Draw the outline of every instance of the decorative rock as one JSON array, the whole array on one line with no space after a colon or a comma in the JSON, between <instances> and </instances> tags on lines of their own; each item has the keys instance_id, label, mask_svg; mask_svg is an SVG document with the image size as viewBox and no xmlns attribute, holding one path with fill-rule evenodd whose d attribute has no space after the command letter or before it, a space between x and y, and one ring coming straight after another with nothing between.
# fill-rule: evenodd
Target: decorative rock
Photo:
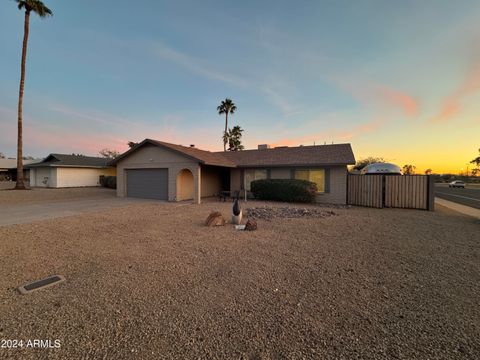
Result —
<instances>
[{"instance_id":1,"label":"decorative rock","mask_svg":"<svg viewBox=\"0 0 480 360\"><path fill-rule=\"evenodd\" d=\"M257 224L256 220L252 219L248 219L248 220L245 226L245 230L248 231L253 231L257 230Z\"/></svg>"},{"instance_id":2,"label":"decorative rock","mask_svg":"<svg viewBox=\"0 0 480 360\"><path fill-rule=\"evenodd\" d=\"M245 212L246 217L253 219L261 219L269 221L279 218L323 218L338 215L334 211L330 210L315 208L299 208L294 206L282 207L273 207L266 206L260 207L247 208Z\"/></svg>"},{"instance_id":3,"label":"decorative rock","mask_svg":"<svg viewBox=\"0 0 480 360\"><path fill-rule=\"evenodd\" d=\"M224 226L225 224L225 220L220 212L216 211L213 211L207 218L205 222L205 225L210 227L215 226Z\"/></svg>"}]
</instances>

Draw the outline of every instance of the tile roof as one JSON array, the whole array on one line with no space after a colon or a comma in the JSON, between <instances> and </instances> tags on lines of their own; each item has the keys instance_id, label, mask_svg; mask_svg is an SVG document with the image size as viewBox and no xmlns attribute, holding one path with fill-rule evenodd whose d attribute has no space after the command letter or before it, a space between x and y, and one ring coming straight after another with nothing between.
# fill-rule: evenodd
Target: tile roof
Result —
<instances>
[{"instance_id":1,"label":"tile roof","mask_svg":"<svg viewBox=\"0 0 480 360\"><path fill-rule=\"evenodd\" d=\"M27 168L36 167L71 167L104 168L109 166L108 164L111 159L98 157L92 157L80 155L56 154L51 154L42 161L38 163L28 165Z\"/></svg>"},{"instance_id":2,"label":"tile roof","mask_svg":"<svg viewBox=\"0 0 480 360\"><path fill-rule=\"evenodd\" d=\"M288 147L279 147L270 149L258 150L249 150L229 152L211 152L192 147L188 147L150 139L146 139L133 148L121 155L110 163L115 164L121 159L145 144L150 144L167 148L174 151L196 160L206 165L210 165L230 167L298 166L350 165L355 164L355 160L352 149L350 144L339 144L310 146Z\"/></svg>"},{"instance_id":3,"label":"tile roof","mask_svg":"<svg viewBox=\"0 0 480 360\"><path fill-rule=\"evenodd\" d=\"M236 151L230 152L222 152L223 156L233 162L239 167L285 166L338 165L344 165L355 164L355 158L350 144L332 144L330 145L300 146L298 147L278 147L269 149Z\"/></svg>"}]
</instances>

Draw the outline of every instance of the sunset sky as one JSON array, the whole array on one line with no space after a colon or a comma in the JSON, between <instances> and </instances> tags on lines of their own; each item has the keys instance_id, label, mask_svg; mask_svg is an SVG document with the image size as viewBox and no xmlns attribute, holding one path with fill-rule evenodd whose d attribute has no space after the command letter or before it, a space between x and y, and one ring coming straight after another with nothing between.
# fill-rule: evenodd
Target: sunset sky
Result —
<instances>
[{"instance_id":1,"label":"sunset sky","mask_svg":"<svg viewBox=\"0 0 480 360\"><path fill-rule=\"evenodd\" d=\"M453 0L379 1L180 1L76 1L44 0L56 15L43 21L32 16L25 93L25 154L40 157L53 152L94 154L106 147L124 151L128 140L139 141L147 137L212 150L221 150L224 118L216 114L216 105L227 96L237 104L238 111L230 120L245 129L244 143L248 149L260 144L291 145L351 142L357 159L377 155L400 165L415 164L419 173L430 167L436 172L458 172L477 155L480 144L480 1ZM23 26L23 15L12 1L0 1L0 152L15 157L16 141L16 112Z\"/></svg>"}]
</instances>

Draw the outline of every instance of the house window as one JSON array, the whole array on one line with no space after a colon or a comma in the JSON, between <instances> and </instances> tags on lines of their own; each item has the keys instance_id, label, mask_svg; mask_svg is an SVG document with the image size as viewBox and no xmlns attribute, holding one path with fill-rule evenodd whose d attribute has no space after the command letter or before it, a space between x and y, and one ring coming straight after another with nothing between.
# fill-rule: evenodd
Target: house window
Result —
<instances>
[{"instance_id":1,"label":"house window","mask_svg":"<svg viewBox=\"0 0 480 360\"><path fill-rule=\"evenodd\" d=\"M317 191L321 193L325 192L325 170L323 169L303 169L301 170L295 170L295 179L306 180L315 183L317 186Z\"/></svg>"},{"instance_id":2,"label":"house window","mask_svg":"<svg viewBox=\"0 0 480 360\"><path fill-rule=\"evenodd\" d=\"M249 170L245 170L245 187L247 191L251 191L251 182L255 180L267 179L267 170L265 169L247 169Z\"/></svg>"}]
</instances>

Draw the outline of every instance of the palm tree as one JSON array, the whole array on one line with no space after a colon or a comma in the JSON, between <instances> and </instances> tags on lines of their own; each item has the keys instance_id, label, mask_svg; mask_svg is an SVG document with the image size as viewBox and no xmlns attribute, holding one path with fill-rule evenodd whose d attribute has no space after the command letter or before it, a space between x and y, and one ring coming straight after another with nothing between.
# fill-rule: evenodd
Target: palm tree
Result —
<instances>
[{"instance_id":1,"label":"palm tree","mask_svg":"<svg viewBox=\"0 0 480 360\"><path fill-rule=\"evenodd\" d=\"M17 4L20 10L25 9L24 30L21 65L21 75L19 91L18 112L18 126L17 149L17 180L15 189L25 189L23 170L23 133L22 135L23 127L23 101L25 77L25 70L27 50L29 31L30 13L33 12L37 14L41 19L52 15L52 11L39 0L14 0Z\"/></svg>"},{"instance_id":2,"label":"palm tree","mask_svg":"<svg viewBox=\"0 0 480 360\"><path fill-rule=\"evenodd\" d=\"M217 108L219 115L225 114L225 128L223 136L223 139L224 151L226 151L226 146L228 142L228 114L234 114L234 113L237 109L237 108L231 99L227 98L223 101L221 101L221 103Z\"/></svg>"},{"instance_id":3,"label":"palm tree","mask_svg":"<svg viewBox=\"0 0 480 360\"><path fill-rule=\"evenodd\" d=\"M241 140L242 134L244 130L239 126L235 126L231 129L229 129L228 136L228 140L229 146L228 150L231 151L239 151L244 150L244 146L241 144Z\"/></svg>"}]
</instances>

